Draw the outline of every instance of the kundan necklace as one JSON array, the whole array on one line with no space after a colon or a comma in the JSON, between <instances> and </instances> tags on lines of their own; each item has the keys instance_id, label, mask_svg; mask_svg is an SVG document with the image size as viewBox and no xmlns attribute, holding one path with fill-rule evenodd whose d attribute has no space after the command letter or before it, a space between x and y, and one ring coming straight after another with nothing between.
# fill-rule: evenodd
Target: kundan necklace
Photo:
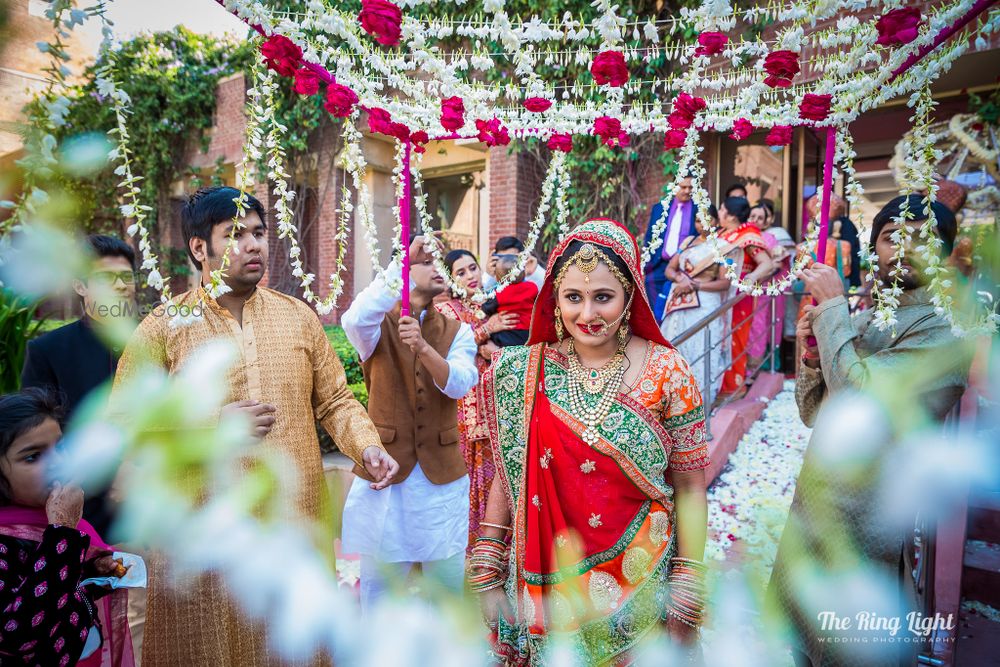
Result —
<instances>
[{"instance_id":1,"label":"kundan necklace","mask_svg":"<svg viewBox=\"0 0 1000 667\"><path fill-rule=\"evenodd\" d=\"M570 339L567 352L569 381L568 385L570 406L573 416L579 419L586 427L582 435L584 442L592 446L601 438L597 427L604 421L616 397L625 373L624 356L624 345L620 345L614 356L605 365L598 369L591 369L583 366L575 352L574 341Z\"/></svg>"}]
</instances>

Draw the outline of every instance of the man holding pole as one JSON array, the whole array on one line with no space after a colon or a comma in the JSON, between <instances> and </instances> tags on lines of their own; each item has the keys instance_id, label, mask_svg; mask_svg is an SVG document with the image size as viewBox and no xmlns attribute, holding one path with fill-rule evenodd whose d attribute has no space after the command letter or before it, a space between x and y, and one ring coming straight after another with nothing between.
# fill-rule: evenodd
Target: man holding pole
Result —
<instances>
[{"instance_id":1,"label":"man holding pole","mask_svg":"<svg viewBox=\"0 0 1000 667\"><path fill-rule=\"evenodd\" d=\"M445 318L432 305L433 299L447 288L435 268L423 237L418 236L409 243L409 285L408 300L386 286L400 276L400 262L394 259L383 278L378 278L359 294L341 320L348 338L359 353L369 394L368 412L386 449L401 466L390 487L378 494L369 487L367 473L359 467L344 508L343 551L361 554L361 604L365 613L392 587L402 585L417 564L427 579L457 594L463 587L465 551L468 539L469 479L458 443L457 400L467 394L479 380L475 362L477 347L469 325Z\"/></svg>"}]
</instances>

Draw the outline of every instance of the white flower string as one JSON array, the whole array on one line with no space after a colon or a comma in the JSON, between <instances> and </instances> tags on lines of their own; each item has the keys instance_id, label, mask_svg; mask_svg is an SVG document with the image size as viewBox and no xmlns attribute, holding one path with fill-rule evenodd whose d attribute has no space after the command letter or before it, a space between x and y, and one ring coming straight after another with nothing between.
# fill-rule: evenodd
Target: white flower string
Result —
<instances>
[{"instance_id":1,"label":"white flower string","mask_svg":"<svg viewBox=\"0 0 1000 667\"><path fill-rule=\"evenodd\" d=\"M376 275L390 291L402 291L402 277L389 277L380 263L380 252L378 234L374 219L373 200L365 178L366 163L361 145L363 138L356 126L357 113L343 125L344 147L341 158L341 164L351 177L358 203L355 208L347 201L342 203L348 212L353 209L364 233L368 254L371 259ZM401 239L401 221L397 215L392 238L392 253L394 257L400 257L403 250Z\"/></svg>"},{"instance_id":2,"label":"white flower string","mask_svg":"<svg viewBox=\"0 0 1000 667\"><path fill-rule=\"evenodd\" d=\"M272 82L274 73L264 65L258 49L258 57L251 62L251 86L247 93L248 103L243 158L237 177L238 194L233 199L237 211L233 219L225 250L222 255L220 267L209 272L209 282L204 291L212 298L217 299L232 290L223 280L233 255L239 255L239 250L237 236L245 226L243 220L247 212L247 200L246 195L254 186L250 171L261 161L264 142L263 129L267 121L266 112L262 103L263 90Z\"/></svg>"}]
</instances>

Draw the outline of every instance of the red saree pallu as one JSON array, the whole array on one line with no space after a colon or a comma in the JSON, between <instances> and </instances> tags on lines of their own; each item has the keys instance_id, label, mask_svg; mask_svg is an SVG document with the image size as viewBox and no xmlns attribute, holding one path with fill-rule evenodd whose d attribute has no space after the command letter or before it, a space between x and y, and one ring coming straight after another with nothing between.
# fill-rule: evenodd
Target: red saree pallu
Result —
<instances>
[{"instance_id":1,"label":"red saree pallu","mask_svg":"<svg viewBox=\"0 0 1000 667\"><path fill-rule=\"evenodd\" d=\"M722 393L731 393L739 390L746 381L747 359L745 352L749 344L752 325L755 300L753 296L747 295L731 309L731 325L732 329L731 350L732 364L723 376ZM739 228L723 235L725 241L736 244L743 249L743 261L739 277L743 278L757 267L753 257L753 249L759 249L766 252L767 246L758 228L750 223L744 223Z\"/></svg>"},{"instance_id":2,"label":"red saree pallu","mask_svg":"<svg viewBox=\"0 0 1000 667\"><path fill-rule=\"evenodd\" d=\"M598 621L614 611L627 609L636 593L664 563L673 532L669 517L670 506L650 499L626 476L612 456L595 451L577 435L582 430L566 412L552 405L544 394L537 398L529 439L525 483L526 502L518 522L524 524L522 586L524 619L534 634L554 630L573 631L585 629L589 621ZM658 619L659 609L647 609L646 626Z\"/></svg>"}]
</instances>

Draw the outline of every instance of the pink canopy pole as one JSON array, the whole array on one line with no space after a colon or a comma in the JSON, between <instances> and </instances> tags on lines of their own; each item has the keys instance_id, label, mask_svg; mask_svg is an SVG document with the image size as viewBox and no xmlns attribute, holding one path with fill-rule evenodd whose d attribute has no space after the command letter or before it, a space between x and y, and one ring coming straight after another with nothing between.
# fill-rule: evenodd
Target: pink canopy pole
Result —
<instances>
[{"instance_id":1,"label":"pink canopy pole","mask_svg":"<svg viewBox=\"0 0 1000 667\"><path fill-rule=\"evenodd\" d=\"M410 204L412 192L411 153L412 145L408 138L404 143L404 168L402 176L403 182L403 192L399 202L401 228L400 235L400 240L403 251L402 270L401 316L405 317L410 315L409 307L410 303L410 270L409 241L411 229L410 210Z\"/></svg>"},{"instance_id":2,"label":"pink canopy pole","mask_svg":"<svg viewBox=\"0 0 1000 667\"><path fill-rule=\"evenodd\" d=\"M836 129L832 127L827 127L826 148L822 189L822 201L820 215L820 227L817 245L817 262L825 263L826 250L825 250L828 237L833 182L833 168L835 149Z\"/></svg>"}]
</instances>

